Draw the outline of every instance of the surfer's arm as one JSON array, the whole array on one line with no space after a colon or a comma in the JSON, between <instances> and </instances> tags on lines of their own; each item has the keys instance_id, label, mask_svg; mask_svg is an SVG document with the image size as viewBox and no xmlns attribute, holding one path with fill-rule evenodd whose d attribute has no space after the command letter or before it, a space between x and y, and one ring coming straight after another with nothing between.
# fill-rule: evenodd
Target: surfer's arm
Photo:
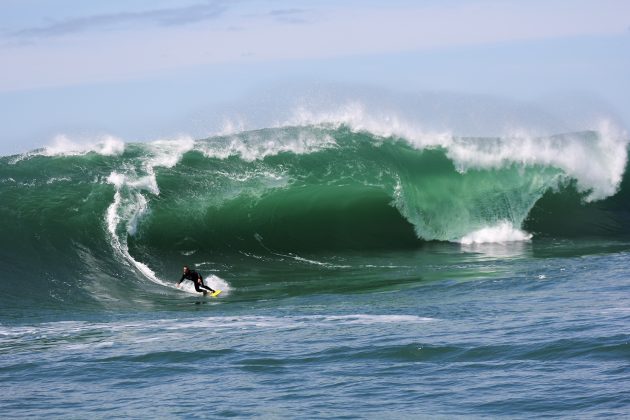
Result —
<instances>
[{"instance_id":1,"label":"surfer's arm","mask_svg":"<svg viewBox=\"0 0 630 420\"><path fill-rule=\"evenodd\" d=\"M185 278L185 277L183 274L181 278L176 284L176 285L178 288L181 283Z\"/></svg>"}]
</instances>

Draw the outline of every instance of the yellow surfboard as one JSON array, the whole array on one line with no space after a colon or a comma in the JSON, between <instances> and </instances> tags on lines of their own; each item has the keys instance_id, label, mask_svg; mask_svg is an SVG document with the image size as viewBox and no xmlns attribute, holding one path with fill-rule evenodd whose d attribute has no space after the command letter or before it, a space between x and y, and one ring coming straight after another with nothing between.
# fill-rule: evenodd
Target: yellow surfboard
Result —
<instances>
[{"instance_id":1,"label":"yellow surfboard","mask_svg":"<svg viewBox=\"0 0 630 420\"><path fill-rule=\"evenodd\" d=\"M209 295L212 297L216 297L223 291L219 290L214 290L216 291Z\"/></svg>"}]
</instances>

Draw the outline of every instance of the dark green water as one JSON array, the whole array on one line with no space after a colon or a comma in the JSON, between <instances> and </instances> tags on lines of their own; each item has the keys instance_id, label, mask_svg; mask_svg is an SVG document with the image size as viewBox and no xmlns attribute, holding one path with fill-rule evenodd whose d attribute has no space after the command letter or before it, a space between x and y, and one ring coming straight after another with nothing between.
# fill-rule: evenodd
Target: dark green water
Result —
<instances>
[{"instance_id":1,"label":"dark green water","mask_svg":"<svg viewBox=\"0 0 630 420\"><path fill-rule=\"evenodd\" d=\"M630 312L630 256L628 174L609 160L612 152L626 153L626 142L591 131L530 140L461 138L423 146L403 138L385 138L343 127L308 127L270 129L198 141L96 145L93 151L45 150L0 159L0 383L0 409L6 417L366 417L624 417L629 410ZM217 300L196 295L189 283L182 292L174 287L184 263L196 268L211 286L225 291ZM540 146L533 153L527 141Z\"/></svg>"}]
</instances>

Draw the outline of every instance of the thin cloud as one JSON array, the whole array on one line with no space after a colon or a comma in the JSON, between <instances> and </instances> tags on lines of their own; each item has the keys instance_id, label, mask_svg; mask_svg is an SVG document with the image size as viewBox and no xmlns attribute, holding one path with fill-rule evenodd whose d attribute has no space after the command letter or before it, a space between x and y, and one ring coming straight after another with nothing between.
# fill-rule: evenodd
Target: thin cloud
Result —
<instances>
[{"instance_id":1,"label":"thin cloud","mask_svg":"<svg viewBox=\"0 0 630 420\"><path fill-rule=\"evenodd\" d=\"M308 18L309 11L302 9L279 9L277 10L273 10L269 12L269 15L277 21L281 23L298 24L308 23L312 20Z\"/></svg>"},{"instance_id":2,"label":"thin cloud","mask_svg":"<svg viewBox=\"0 0 630 420\"><path fill-rule=\"evenodd\" d=\"M16 38L27 39L56 36L82 32L96 29L118 27L123 27L130 24L149 24L161 26L176 26L190 24L215 19L223 15L227 8L222 1L191 5L181 8L151 10L139 12L126 12L97 15L65 20L48 25L16 31L12 35Z\"/></svg>"}]
</instances>

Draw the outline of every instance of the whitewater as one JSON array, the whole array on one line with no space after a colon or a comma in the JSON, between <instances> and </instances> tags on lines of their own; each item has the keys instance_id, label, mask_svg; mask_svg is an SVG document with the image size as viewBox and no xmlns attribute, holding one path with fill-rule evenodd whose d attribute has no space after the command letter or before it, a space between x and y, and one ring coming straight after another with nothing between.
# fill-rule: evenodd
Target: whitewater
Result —
<instances>
[{"instance_id":1,"label":"whitewater","mask_svg":"<svg viewBox=\"0 0 630 420\"><path fill-rule=\"evenodd\" d=\"M0 395L0 409L7 417L148 417L394 417L622 417L628 413L630 338L630 188L627 168L629 134L611 119L601 119L591 128L542 133L520 127L495 136L465 135L448 130L433 130L400 115L373 112L354 102L322 112L299 107L289 119L250 129L234 122L207 138L178 137L139 144L108 135L84 141L60 134L46 147L0 160L0 382L9 392ZM175 287L185 263L200 272L212 288L224 290L218 299L199 296L188 282L182 291Z\"/></svg>"}]
</instances>

